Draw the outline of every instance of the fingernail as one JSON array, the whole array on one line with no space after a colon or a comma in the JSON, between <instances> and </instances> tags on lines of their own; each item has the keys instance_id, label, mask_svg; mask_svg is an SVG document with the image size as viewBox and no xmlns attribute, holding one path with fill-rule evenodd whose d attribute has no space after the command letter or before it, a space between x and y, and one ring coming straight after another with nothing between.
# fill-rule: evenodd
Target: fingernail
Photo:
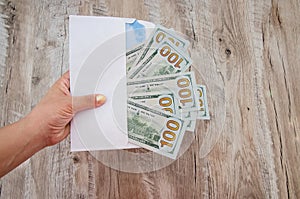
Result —
<instances>
[{"instance_id":1,"label":"fingernail","mask_svg":"<svg viewBox=\"0 0 300 199\"><path fill-rule=\"evenodd\" d=\"M96 107L98 107L104 104L106 100L106 97L103 95L99 95L101 94L97 95L96 96Z\"/></svg>"}]
</instances>

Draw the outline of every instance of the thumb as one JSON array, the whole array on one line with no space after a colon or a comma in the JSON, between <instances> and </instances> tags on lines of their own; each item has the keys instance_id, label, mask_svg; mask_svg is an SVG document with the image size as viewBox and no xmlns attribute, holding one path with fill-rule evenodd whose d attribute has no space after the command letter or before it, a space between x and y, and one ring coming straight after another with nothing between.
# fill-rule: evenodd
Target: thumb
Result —
<instances>
[{"instance_id":1,"label":"thumb","mask_svg":"<svg viewBox=\"0 0 300 199\"><path fill-rule=\"evenodd\" d=\"M72 101L73 108L72 106L73 112L75 114L80 111L88 109L96 108L101 106L105 103L106 99L107 98L103 95L99 94L91 94L93 95L79 96L75 96L72 98L73 102Z\"/></svg>"}]
</instances>

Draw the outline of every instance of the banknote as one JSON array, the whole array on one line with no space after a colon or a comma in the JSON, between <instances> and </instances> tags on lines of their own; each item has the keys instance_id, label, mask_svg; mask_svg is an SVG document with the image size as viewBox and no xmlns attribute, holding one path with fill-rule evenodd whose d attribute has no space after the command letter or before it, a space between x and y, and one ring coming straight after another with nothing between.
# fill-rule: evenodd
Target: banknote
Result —
<instances>
[{"instance_id":1,"label":"banknote","mask_svg":"<svg viewBox=\"0 0 300 199\"><path fill-rule=\"evenodd\" d=\"M176 159L186 128L186 124L185 121L173 115L170 115L152 108L140 103L128 100L127 111L128 136L129 142L137 145L152 151L174 159Z\"/></svg>"},{"instance_id":2,"label":"banknote","mask_svg":"<svg viewBox=\"0 0 300 199\"><path fill-rule=\"evenodd\" d=\"M190 118L189 122L188 120L187 129L189 131L194 132L195 130L197 119L208 120L210 120L210 118L208 106L207 95L206 90L206 86L202 85L197 85L198 100L200 108L198 111L194 111L185 113L186 114L190 114L190 116L183 115L182 117L185 118Z\"/></svg>"},{"instance_id":3,"label":"banknote","mask_svg":"<svg viewBox=\"0 0 300 199\"><path fill-rule=\"evenodd\" d=\"M141 103L145 104L150 107L156 109L163 111L167 112L165 113L173 114L182 119L187 121L187 128L186 130L190 131L194 131L197 117L197 111L185 112L176 112L176 104L175 95L172 93L160 93L162 92L156 93L151 93L147 92L149 93L137 93L136 95L132 96L131 97L132 100Z\"/></svg>"},{"instance_id":4,"label":"banknote","mask_svg":"<svg viewBox=\"0 0 300 199\"><path fill-rule=\"evenodd\" d=\"M143 78L139 79L127 80L127 92L128 98L137 94L135 93L158 92L163 92L161 93L169 92L173 92L177 106L175 108L177 112L181 111L186 112L197 110L200 108L197 98L196 83L195 77L193 72L186 72L182 73L175 74Z\"/></svg>"},{"instance_id":5,"label":"banknote","mask_svg":"<svg viewBox=\"0 0 300 199\"><path fill-rule=\"evenodd\" d=\"M178 73L183 72L187 70L191 66L192 62L191 58L168 40L164 40L153 52L151 56L148 57L145 61L141 62L138 66L134 67L128 75L128 79L133 79L145 77L157 76Z\"/></svg>"},{"instance_id":6,"label":"banknote","mask_svg":"<svg viewBox=\"0 0 300 199\"><path fill-rule=\"evenodd\" d=\"M145 28L138 21L126 25L126 59L127 81L127 93L128 97L127 112L128 138L130 142L147 149L165 156L175 159L179 150L185 131L195 131L196 123L197 119L210 119L208 108L207 94L205 86L196 83L194 72L186 72L193 62L188 52L189 41L180 36L173 30L157 25L147 39L146 37Z\"/></svg>"},{"instance_id":7,"label":"banknote","mask_svg":"<svg viewBox=\"0 0 300 199\"><path fill-rule=\"evenodd\" d=\"M186 130L189 131L194 132L195 130L197 117L197 113L198 115L197 111L190 111L188 112L182 112L182 118L187 121L187 126Z\"/></svg>"},{"instance_id":8,"label":"banknote","mask_svg":"<svg viewBox=\"0 0 300 199\"><path fill-rule=\"evenodd\" d=\"M158 24L154 30L153 29L152 35L150 35L148 40L147 40L143 50L142 49L142 53L140 53L134 64L136 66L141 62L145 61L148 57L149 56L153 54L153 51L155 51L162 41L166 40L170 41L178 47L185 51L186 51L189 45L189 41L179 36L173 31L169 29L163 27L159 25Z\"/></svg>"},{"instance_id":9,"label":"banknote","mask_svg":"<svg viewBox=\"0 0 300 199\"><path fill-rule=\"evenodd\" d=\"M131 99L137 102L145 104L150 107L152 108L161 110L167 112L167 113L176 115L180 116L176 109L176 102L174 93L170 92L166 92L164 93L160 92L156 93L151 93L147 92L149 93L135 93L135 95L130 96Z\"/></svg>"},{"instance_id":10,"label":"banknote","mask_svg":"<svg viewBox=\"0 0 300 199\"><path fill-rule=\"evenodd\" d=\"M197 91L199 103L200 109L198 110L198 114L197 119L204 119L209 120L210 118L208 107L207 95L206 90L206 86L202 85L197 85Z\"/></svg>"},{"instance_id":11,"label":"banknote","mask_svg":"<svg viewBox=\"0 0 300 199\"><path fill-rule=\"evenodd\" d=\"M126 70L128 73L133 66L133 64L141 50L144 46L144 43L140 43L142 44L139 44L131 49L127 50L126 55Z\"/></svg>"}]
</instances>

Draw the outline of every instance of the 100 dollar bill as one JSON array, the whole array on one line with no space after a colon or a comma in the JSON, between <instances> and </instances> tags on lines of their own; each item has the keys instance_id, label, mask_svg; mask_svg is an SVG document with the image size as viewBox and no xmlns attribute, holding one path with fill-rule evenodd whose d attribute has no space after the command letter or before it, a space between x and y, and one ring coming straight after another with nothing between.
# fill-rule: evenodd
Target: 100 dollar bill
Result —
<instances>
[{"instance_id":1,"label":"100 dollar bill","mask_svg":"<svg viewBox=\"0 0 300 199\"><path fill-rule=\"evenodd\" d=\"M142 62L137 66L128 74L128 78L131 79L146 77L173 74L186 71L192 63L192 61L190 57L178 48L168 40L164 40L158 48L153 51L152 55L148 57L145 61Z\"/></svg>"},{"instance_id":2,"label":"100 dollar bill","mask_svg":"<svg viewBox=\"0 0 300 199\"><path fill-rule=\"evenodd\" d=\"M176 102L175 97L173 93L163 93L159 92L161 93L140 93L135 95L130 98L136 102L145 104L150 107L154 109L157 109L165 112L169 114L173 114L177 116L182 119L187 121L187 128L186 130L190 131L194 131L195 129L195 125L197 117L197 111L187 112L176 112Z\"/></svg>"},{"instance_id":3,"label":"100 dollar bill","mask_svg":"<svg viewBox=\"0 0 300 199\"><path fill-rule=\"evenodd\" d=\"M198 100L200 108L198 111L198 114L197 119L204 119L208 120L210 119L208 107L207 95L206 88L204 85L197 85Z\"/></svg>"},{"instance_id":4,"label":"100 dollar bill","mask_svg":"<svg viewBox=\"0 0 300 199\"><path fill-rule=\"evenodd\" d=\"M135 61L145 44L143 43L141 44L140 44L129 50L127 50L126 55L126 71L128 72L132 68Z\"/></svg>"},{"instance_id":5,"label":"100 dollar bill","mask_svg":"<svg viewBox=\"0 0 300 199\"><path fill-rule=\"evenodd\" d=\"M138 93L157 92L168 93L170 92L174 94L177 106L175 107L177 112L181 111L186 112L195 110L199 110L199 104L197 100L196 82L195 77L193 72L187 72L185 73L180 73L176 74L144 78L140 79L128 80L127 83L127 91L128 97L134 96Z\"/></svg>"},{"instance_id":6,"label":"100 dollar bill","mask_svg":"<svg viewBox=\"0 0 300 199\"><path fill-rule=\"evenodd\" d=\"M158 92L160 93L151 93L147 92L149 93L136 93L130 97L133 100L137 102L145 104L150 107L156 109L164 111L170 114L174 114L176 115L180 114L176 112L176 106L177 106L174 94L172 92L166 93Z\"/></svg>"},{"instance_id":7,"label":"100 dollar bill","mask_svg":"<svg viewBox=\"0 0 300 199\"><path fill-rule=\"evenodd\" d=\"M145 61L148 57L148 56L152 55L154 50L156 50L162 41L166 40L170 41L176 46L182 49L183 50L187 50L187 49L189 45L189 41L184 39L180 37L171 30L169 29L167 29L161 26L157 26L149 37L142 51L142 53L140 53L134 64L136 66L141 62Z\"/></svg>"},{"instance_id":8,"label":"100 dollar bill","mask_svg":"<svg viewBox=\"0 0 300 199\"><path fill-rule=\"evenodd\" d=\"M152 151L174 159L176 159L185 131L186 127L185 121L173 115L170 115L147 106L130 100L128 100L127 111L128 136L129 142L137 145Z\"/></svg>"}]
</instances>

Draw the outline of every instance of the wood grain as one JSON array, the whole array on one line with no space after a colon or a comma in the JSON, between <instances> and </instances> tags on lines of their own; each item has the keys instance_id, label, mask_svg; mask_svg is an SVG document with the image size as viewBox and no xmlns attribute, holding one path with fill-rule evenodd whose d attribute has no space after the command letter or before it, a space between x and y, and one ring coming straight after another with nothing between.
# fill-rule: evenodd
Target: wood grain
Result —
<instances>
[{"instance_id":1,"label":"wood grain","mask_svg":"<svg viewBox=\"0 0 300 199\"><path fill-rule=\"evenodd\" d=\"M167 167L155 171L137 174L119 171L106 166L88 152L70 153L70 139L41 151L0 180L0 199L13 198L239 198L300 198L300 137L300 87L298 81L300 74L300 21L300 2L296 0L236 1L186 0L130 0L120 1L116 0L64 1L31 0L17 1L0 0L0 122L1 126L14 122L27 114L39 101L48 89L68 67L68 15L83 15L131 17L150 21L174 28L191 38L191 54L195 64L192 68L196 73L198 79L207 85L209 93L209 103L212 119L208 121L198 121L195 138L188 150L176 161ZM116 152L111 158L122 158ZM110 157L108 152L99 155ZM131 163L139 168L141 163ZM142 153L136 150L131 153Z\"/></svg>"}]
</instances>

